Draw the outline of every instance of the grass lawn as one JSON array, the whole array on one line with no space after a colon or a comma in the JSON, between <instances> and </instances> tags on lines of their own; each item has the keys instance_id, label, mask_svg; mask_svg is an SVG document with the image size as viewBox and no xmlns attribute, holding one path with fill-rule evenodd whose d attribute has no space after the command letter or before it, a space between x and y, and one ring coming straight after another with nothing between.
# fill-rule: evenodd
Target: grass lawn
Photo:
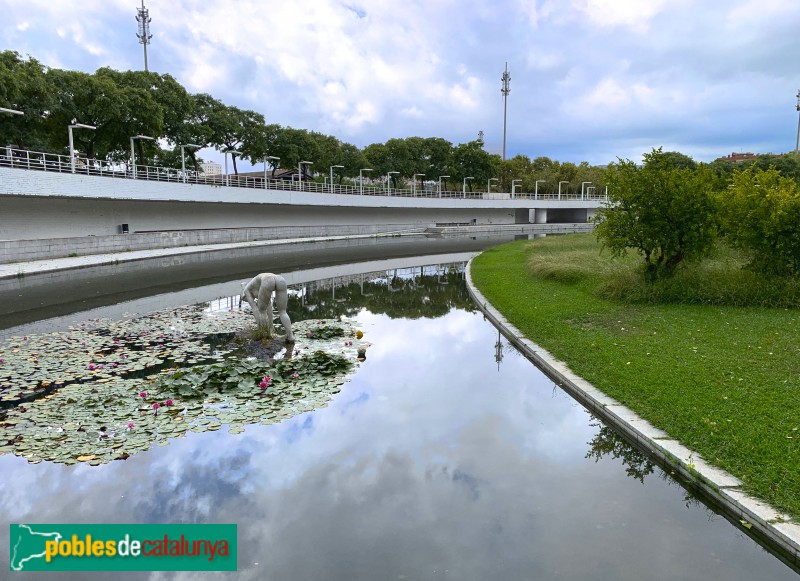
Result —
<instances>
[{"instance_id":1,"label":"grass lawn","mask_svg":"<svg viewBox=\"0 0 800 581\"><path fill-rule=\"evenodd\" d=\"M741 261L734 253L724 250L705 262L684 267L674 280L653 287L640 280L637 256L615 259L601 249L593 235L568 235L511 243L486 251L473 261L472 279L487 299L524 333L608 395L627 406L711 462L741 479L747 491L800 521L800 313L795 282L765 280L741 268ZM765 304L782 306L730 306L743 304Z\"/></svg>"}]
</instances>

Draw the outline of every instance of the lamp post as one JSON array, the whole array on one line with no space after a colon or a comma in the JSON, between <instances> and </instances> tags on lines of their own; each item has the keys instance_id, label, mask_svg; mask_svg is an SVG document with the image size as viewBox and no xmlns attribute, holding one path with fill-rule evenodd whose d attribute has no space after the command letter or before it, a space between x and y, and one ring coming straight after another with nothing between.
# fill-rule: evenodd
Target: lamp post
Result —
<instances>
[{"instance_id":1,"label":"lamp post","mask_svg":"<svg viewBox=\"0 0 800 581\"><path fill-rule=\"evenodd\" d=\"M558 198L560 201L561 197L561 184L565 184L564 183L568 184L570 182L568 181L559 181L558 188Z\"/></svg>"},{"instance_id":2,"label":"lamp post","mask_svg":"<svg viewBox=\"0 0 800 581\"><path fill-rule=\"evenodd\" d=\"M472 180L475 178L473 177L465 177L463 181L462 193L462 197L465 198L466 196L466 184L467 180Z\"/></svg>"},{"instance_id":3,"label":"lamp post","mask_svg":"<svg viewBox=\"0 0 800 581\"><path fill-rule=\"evenodd\" d=\"M184 145L180 145L182 169L183 183L186 183L185 156L185 147L189 147L198 149L202 147L202 146L195 144L186 144Z\"/></svg>"},{"instance_id":4,"label":"lamp post","mask_svg":"<svg viewBox=\"0 0 800 581\"><path fill-rule=\"evenodd\" d=\"M439 185L438 192L438 197L441 198L442 188L442 179L445 178L449 178L452 176L446 175L442 175L444 176L439 176L438 185Z\"/></svg>"},{"instance_id":5,"label":"lamp post","mask_svg":"<svg viewBox=\"0 0 800 581\"><path fill-rule=\"evenodd\" d=\"M154 140L154 138L149 136L141 135L137 135L130 138L131 158L131 164L133 179L137 179L136 172L135 160L135 156L134 141L138 139L150 140Z\"/></svg>"},{"instance_id":6,"label":"lamp post","mask_svg":"<svg viewBox=\"0 0 800 581\"><path fill-rule=\"evenodd\" d=\"M416 177L418 176L423 177L426 175L422 173L415 173L417 174L413 174L412 181L412 194L415 198L416 196Z\"/></svg>"},{"instance_id":7,"label":"lamp post","mask_svg":"<svg viewBox=\"0 0 800 581\"><path fill-rule=\"evenodd\" d=\"M263 161L264 167L264 189L267 189L267 161L279 161L280 159L279 157L273 156L266 156ZM275 167L275 164L273 164L273 167Z\"/></svg>"},{"instance_id":8,"label":"lamp post","mask_svg":"<svg viewBox=\"0 0 800 581\"><path fill-rule=\"evenodd\" d=\"M523 181L520 179L515 179L517 180L512 180L512 189L511 196L512 194L512 199L515 198L515 193L516 183L520 183Z\"/></svg>"},{"instance_id":9,"label":"lamp post","mask_svg":"<svg viewBox=\"0 0 800 581\"><path fill-rule=\"evenodd\" d=\"M0 112L5 113L16 115L24 115L24 112L22 111L8 108L0 107Z\"/></svg>"},{"instance_id":10,"label":"lamp post","mask_svg":"<svg viewBox=\"0 0 800 581\"><path fill-rule=\"evenodd\" d=\"M387 196L391 195L390 185L391 175L394 174L398 174L401 172L397 171L389 171L387 174Z\"/></svg>"},{"instance_id":11,"label":"lamp post","mask_svg":"<svg viewBox=\"0 0 800 581\"><path fill-rule=\"evenodd\" d=\"M586 184L590 184L593 183L588 181L586 182L582 182L581 187L581 198L583 201L584 197L585 188L584 190L584 188Z\"/></svg>"},{"instance_id":12,"label":"lamp post","mask_svg":"<svg viewBox=\"0 0 800 581\"><path fill-rule=\"evenodd\" d=\"M360 195L363 195L363 172L370 172L374 170L371 168L361 168L359 171L359 177Z\"/></svg>"},{"instance_id":13,"label":"lamp post","mask_svg":"<svg viewBox=\"0 0 800 581\"><path fill-rule=\"evenodd\" d=\"M497 178L489 178L487 181L487 193L490 193L491 191L491 182L494 181L499 181L499 179Z\"/></svg>"},{"instance_id":14,"label":"lamp post","mask_svg":"<svg viewBox=\"0 0 800 581\"><path fill-rule=\"evenodd\" d=\"M333 183L334 179L334 168L344 168L344 166L342 165L332 165L334 166L330 166L330 193L333 193L334 189Z\"/></svg>"},{"instance_id":15,"label":"lamp post","mask_svg":"<svg viewBox=\"0 0 800 581\"><path fill-rule=\"evenodd\" d=\"M227 155L230 153L232 159L235 154L241 153L231 147L223 151L224 156L225 168L225 185L230 187L230 182L228 170Z\"/></svg>"},{"instance_id":16,"label":"lamp post","mask_svg":"<svg viewBox=\"0 0 800 581\"><path fill-rule=\"evenodd\" d=\"M544 182L547 180L536 180L535 183L535 199L538 199L538 185L540 182Z\"/></svg>"},{"instance_id":17,"label":"lamp post","mask_svg":"<svg viewBox=\"0 0 800 581\"><path fill-rule=\"evenodd\" d=\"M300 161L298 164L298 179L300 186L300 190L302 190L302 166L305 165L312 165L313 163L314 162L306 161Z\"/></svg>"},{"instance_id":18,"label":"lamp post","mask_svg":"<svg viewBox=\"0 0 800 581\"><path fill-rule=\"evenodd\" d=\"M77 123L68 125L68 131L69 145L71 168L71 173L75 174L75 152L74 147L73 134L72 129L79 128L95 130L97 128L94 126L83 124Z\"/></svg>"}]
</instances>

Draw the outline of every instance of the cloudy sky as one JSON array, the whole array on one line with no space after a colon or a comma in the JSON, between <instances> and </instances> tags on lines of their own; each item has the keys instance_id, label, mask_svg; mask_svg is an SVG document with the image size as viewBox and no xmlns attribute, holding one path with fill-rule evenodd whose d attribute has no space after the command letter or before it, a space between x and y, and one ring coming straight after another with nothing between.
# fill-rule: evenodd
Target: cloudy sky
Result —
<instances>
[{"instance_id":1,"label":"cloudy sky","mask_svg":"<svg viewBox=\"0 0 800 581\"><path fill-rule=\"evenodd\" d=\"M797 0L291 0L229 1L147 0L154 38L149 48L149 69L173 75L192 92L207 92L229 104L260 111L271 122L328 133L361 146L399 136L441 136L455 143L474 139L482 129L489 152L502 150L503 103L500 78L507 60L511 76L508 116L507 153L604 164L619 156L637 159L654 145L684 152L699 160L710 160L734 151L783 152L794 149L798 118L795 97L800 86L800 5ZM33 56L49 66L92 71L102 66L124 69L143 68L142 48L136 40L136 0L85 0L79 3L60 0L1 0L0 47Z\"/></svg>"}]
</instances>

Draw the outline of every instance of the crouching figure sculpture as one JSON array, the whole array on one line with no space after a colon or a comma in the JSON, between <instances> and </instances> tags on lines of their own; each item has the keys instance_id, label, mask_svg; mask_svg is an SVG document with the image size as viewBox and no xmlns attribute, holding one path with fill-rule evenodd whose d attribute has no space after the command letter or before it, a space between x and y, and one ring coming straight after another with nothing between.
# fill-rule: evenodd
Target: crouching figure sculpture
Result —
<instances>
[{"instance_id":1,"label":"crouching figure sculpture","mask_svg":"<svg viewBox=\"0 0 800 581\"><path fill-rule=\"evenodd\" d=\"M291 327L291 322L287 312L288 298L287 283L282 276L271 273L260 273L243 287L243 292L239 300L245 299L250 305L258 327L265 333L268 338L273 338L277 334L273 322L272 295L275 294L275 303L281 323L286 331L286 340L294 343L294 337Z\"/></svg>"}]
</instances>

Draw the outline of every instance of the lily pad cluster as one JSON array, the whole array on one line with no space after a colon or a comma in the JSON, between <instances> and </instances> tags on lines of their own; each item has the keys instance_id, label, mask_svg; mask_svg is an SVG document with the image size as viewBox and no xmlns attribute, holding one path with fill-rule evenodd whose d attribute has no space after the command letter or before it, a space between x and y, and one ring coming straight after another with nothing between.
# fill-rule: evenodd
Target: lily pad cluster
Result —
<instances>
[{"instance_id":1,"label":"lily pad cluster","mask_svg":"<svg viewBox=\"0 0 800 581\"><path fill-rule=\"evenodd\" d=\"M0 411L0 453L14 453L35 463L43 460L71 464L82 462L96 465L131 455L188 433L219 430L227 424L229 433L241 433L249 423L271 424L325 405L352 373L359 349L366 348L349 321L303 321L292 325L299 340L292 349L271 362L241 356L230 341L235 332L250 325L253 318L239 310L209 314L200 307L188 307L120 322L94 324L65 333L13 338L10 343L0 345L0 392L5 409ZM332 340L308 338L308 330L323 326L340 329L341 334Z\"/></svg>"}]
</instances>

